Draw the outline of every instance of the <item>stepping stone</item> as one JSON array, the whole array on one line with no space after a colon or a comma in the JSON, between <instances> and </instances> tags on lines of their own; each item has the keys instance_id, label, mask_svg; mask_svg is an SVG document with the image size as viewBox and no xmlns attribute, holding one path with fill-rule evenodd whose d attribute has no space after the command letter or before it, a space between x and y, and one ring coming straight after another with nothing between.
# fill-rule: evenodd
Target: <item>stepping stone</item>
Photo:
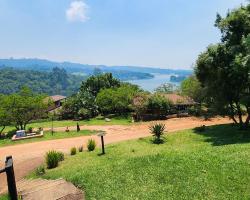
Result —
<instances>
[{"instance_id":1,"label":"stepping stone","mask_svg":"<svg viewBox=\"0 0 250 200\"><path fill-rule=\"evenodd\" d=\"M68 182L63 179L51 180L40 179L26 180L24 179L18 182L17 183L18 196L19 194L23 200L38 200L36 199L43 200L82 200L84 199L84 195L82 191L74 186L73 184Z\"/></svg>"}]
</instances>

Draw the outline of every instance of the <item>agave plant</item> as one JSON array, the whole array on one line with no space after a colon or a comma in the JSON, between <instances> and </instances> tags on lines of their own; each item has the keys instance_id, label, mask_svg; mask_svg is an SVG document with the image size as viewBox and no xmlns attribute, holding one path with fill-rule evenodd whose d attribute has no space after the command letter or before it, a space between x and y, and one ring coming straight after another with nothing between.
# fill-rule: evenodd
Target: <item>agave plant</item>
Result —
<instances>
[{"instance_id":1,"label":"agave plant","mask_svg":"<svg viewBox=\"0 0 250 200\"><path fill-rule=\"evenodd\" d=\"M155 137L156 140L154 141L160 142L161 140L162 142L161 137L164 133L165 129L165 124L159 123L155 124L154 124L149 127L149 129L154 137Z\"/></svg>"}]
</instances>

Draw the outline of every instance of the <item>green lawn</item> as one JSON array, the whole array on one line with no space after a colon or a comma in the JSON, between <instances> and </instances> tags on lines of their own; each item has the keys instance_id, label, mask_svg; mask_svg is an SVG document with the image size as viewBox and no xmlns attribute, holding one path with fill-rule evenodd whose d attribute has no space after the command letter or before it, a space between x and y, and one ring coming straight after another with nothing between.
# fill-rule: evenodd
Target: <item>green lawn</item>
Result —
<instances>
[{"instance_id":1,"label":"green lawn","mask_svg":"<svg viewBox=\"0 0 250 200\"><path fill-rule=\"evenodd\" d=\"M40 141L51 140L67 138L77 137L82 136L94 134L96 133L95 131L83 130L79 131L81 132L72 131L68 132L55 132L52 136L51 132L45 132L43 137L39 138L28 139L24 140L16 141L12 141L9 139L0 139L0 147L10 145L20 144L25 143L36 142Z\"/></svg>"},{"instance_id":2,"label":"green lawn","mask_svg":"<svg viewBox=\"0 0 250 200\"><path fill-rule=\"evenodd\" d=\"M9 199L8 195L1 195L0 198L0 200L9 200L10 198Z\"/></svg>"},{"instance_id":3,"label":"green lawn","mask_svg":"<svg viewBox=\"0 0 250 200\"><path fill-rule=\"evenodd\" d=\"M78 120L79 125L127 125L131 124L131 118L129 117L113 117L110 122L106 122L104 117L97 117L89 120L85 120L79 121ZM59 121L54 121L53 124L54 127L61 127L72 126L76 126L77 122L78 121L69 120L63 120ZM52 126L52 122L50 121L47 121L43 122L35 122L28 125L27 128L30 127L36 128L40 127L45 128L49 128ZM10 130L14 129L14 127L6 127L4 131L4 132L8 132Z\"/></svg>"},{"instance_id":4,"label":"green lawn","mask_svg":"<svg viewBox=\"0 0 250 200\"><path fill-rule=\"evenodd\" d=\"M178 200L183 199L205 199L209 200L214 199L222 200L233 199L240 199L238 200L250 199L250 133L238 131L237 128L227 125L211 127L203 133L199 133L194 130L181 131L175 134L167 135L165 144L159 145L152 144L149 138L119 143L107 146L106 150L107 154L103 156L98 156L99 149L91 153L87 152L79 153L75 156L66 157L66 160L62 162L58 168L47 171L43 178L52 179L56 179L62 177L84 190L86 195L86 199L124 199L128 200L141 199L145 200L158 199L174 199ZM32 173L31 177L36 176Z\"/></svg>"}]
</instances>

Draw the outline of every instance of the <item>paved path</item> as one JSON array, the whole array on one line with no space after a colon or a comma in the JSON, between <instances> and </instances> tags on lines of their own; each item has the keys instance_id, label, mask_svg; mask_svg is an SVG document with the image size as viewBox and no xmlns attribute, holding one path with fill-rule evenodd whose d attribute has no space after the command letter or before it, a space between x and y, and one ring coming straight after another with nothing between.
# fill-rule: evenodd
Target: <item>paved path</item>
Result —
<instances>
[{"instance_id":1,"label":"paved path","mask_svg":"<svg viewBox=\"0 0 250 200\"><path fill-rule=\"evenodd\" d=\"M99 146L99 137L95 136L84 136L75 138L71 138L55 140L43 141L39 142L22 144L11 146L4 147L0 148L0 166L2 168L5 157L9 155L12 155L14 159L14 165L15 169L16 179L19 180L33 170L43 162L44 155L47 151L52 149L62 151L69 154L70 147L83 145L86 149L86 143L88 139L92 138L96 140ZM130 125L119 125L97 126L82 126L81 129L92 130L103 130L107 132L105 139L105 144L113 143L121 141L133 139L150 136L148 129L148 126L152 123L152 122L143 123ZM210 125L231 123L230 119L224 118L215 118L211 120L207 121L198 118L191 117L187 118L170 119L162 122L166 125L168 132L175 132L173 131L188 129L203 125ZM0 193L6 183L5 181L5 177L2 173L0 176ZM56 128L56 130L65 130L65 126L61 128ZM72 130L76 127L68 127Z\"/></svg>"}]
</instances>

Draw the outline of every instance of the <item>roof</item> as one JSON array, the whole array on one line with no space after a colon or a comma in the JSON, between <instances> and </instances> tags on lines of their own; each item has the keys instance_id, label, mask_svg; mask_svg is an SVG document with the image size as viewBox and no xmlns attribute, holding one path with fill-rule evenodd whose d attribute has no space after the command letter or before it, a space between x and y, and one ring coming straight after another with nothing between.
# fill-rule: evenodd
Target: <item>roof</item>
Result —
<instances>
[{"instance_id":1,"label":"roof","mask_svg":"<svg viewBox=\"0 0 250 200\"><path fill-rule=\"evenodd\" d=\"M66 99L66 96L59 95L56 95L48 97L54 102L55 102Z\"/></svg>"},{"instance_id":2,"label":"roof","mask_svg":"<svg viewBox=\"0 0 250 200\"><path fill-rule=\"evenodd\" d=\"M169 100L175 105L195 105L196 103L193 99L187 96L183 96L176 94L163 94L164 98L165 97Z\"/></svg>"}]
</instances>

